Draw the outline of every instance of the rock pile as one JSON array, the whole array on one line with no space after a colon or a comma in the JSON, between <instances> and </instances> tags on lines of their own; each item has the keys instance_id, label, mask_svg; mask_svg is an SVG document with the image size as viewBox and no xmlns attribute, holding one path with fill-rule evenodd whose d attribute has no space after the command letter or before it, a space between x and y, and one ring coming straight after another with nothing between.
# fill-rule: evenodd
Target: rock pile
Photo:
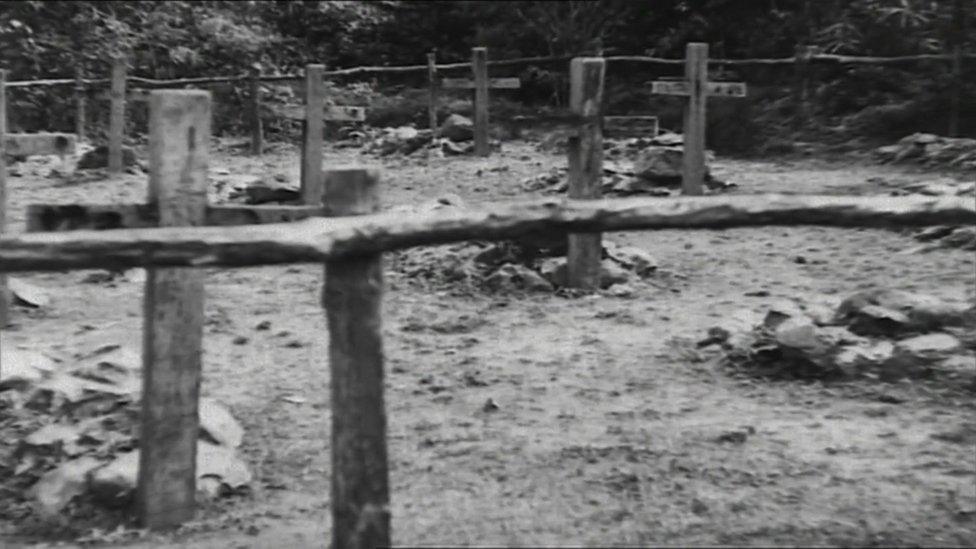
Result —
<instances>
[{"instance_id":1,"label":"rock pile","mask_svg":"<svg viewBox=\"0 0 976 549\"><path fill-rule=\"evenodd\" d=\"M412 249L390 254L394 270L414 281L443 285L462 285L473 291L503 292L510 291L554 291L566 286L566 235L533 234L518 239L491 243L473 241L452 245ZM600 286L616 295L628 295L634 292L633 282L656 275L658 266L657 261L648 253L638 248L618 245L605 239ZM462 199L455 195L449 194L421 204L392 207L389 211L406 213L431 212L446 209L466 207Z\"/></svg>"},{"instance_id":2,"label":"rock pile","mask_svg":"<svg viewBox=\"0 0 976 549\"><path fill-rule=\"evenodd\" d=\"M874 154L881 162L909 162L920 163L928 166L955 167L970 170L976 170L976 139L958 138L950 138L927 133L915 133L901 139L895 144L875 149Z\"/></svg>"},{"instance_id":3,"label":"rock pile","mask_svg":"<svg viewBox=\"0 0 976 549\"><path fill-rule=\"evenodd\" d=\"M3 484L10 494L24 494L22 503L42 516L50 516L65 512L73 502L89 502L105 508L124 508L130 503L136 484L139 459L138 447L141 386L141 355L138 350L118 345L105 345L79 357L68 366L38 352L2 347L3 378L0 382L0 406L5 420L2 425L5 443L0 446L0 470ZM197 460L197 488L207 497L227 495L247 489L251 479L247 466L235 455L245 432L227 409L212 399L201 399L199 412L201 426Z\"/></svg>"},{"instance_id":4,"label":"rock pile","mask_svg":"<svg viewBox=\"0 0 976 549\"><path fill-rule=\"evenodd\" d=\"M888 289L873 289L853 294L832 311L790 303L774 306L759 323L747 331L723 325L708 329L708 337L699 342L700 348L718 344L723 348L722 362L727 366L763 376L796 378L854 378L865 377L891 381L902 379L939 376L958 381L976 392L976 304L947 302L932 296Z\"/></svg>"}]
</instances>

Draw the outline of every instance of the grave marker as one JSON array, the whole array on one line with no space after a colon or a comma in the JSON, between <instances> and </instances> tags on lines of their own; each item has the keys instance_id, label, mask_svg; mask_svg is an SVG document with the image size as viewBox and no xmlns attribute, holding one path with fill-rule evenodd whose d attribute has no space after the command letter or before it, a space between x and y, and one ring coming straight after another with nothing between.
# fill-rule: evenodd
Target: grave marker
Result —
<instances>
[{"instance_id":1,"label":"grave marker","mask_svg":"<svg viewBox=\"0 0 976 549\"><path fill-rule=\"evenodd\" d=\"M204 271L190 268L148 269L145 295L143 416L140 443L139 487L136 500L140 523L149 529L171 528L192 518L195 505L195 461L198 432L197 408L203 326ZM207 206L206 188L210 134L210 92L200 90L163 90L150 93L150 192L146 204L96 205L30 205L27 209L27 231L51 231L197 225L248 225L291 221L324 214L321 206Z\"/></svg>"},{"instance_id":2,"label":"grave marker","mask_svg":"<svg viewBox=\"0 0 976 549\"><path fill-rule=\"evenodd\" d=\"M689 97L685 109L683 129L684 137L682 192L686 195L702 195L705 171L705 145L706 97L711 96L742 97L746 96L746 87L745 83L725 82L707 82L708 45L704 43L689 43L686 48L685 81L655 81L652 85L652 93Z\"/></svg>"},{"instance_id":3,"label":"grave marker","mask_svg":"<svg viewBox=\"0 0 976 549\"><path fill-rule=\"evenodd\" d=\"M481 156L489 156L490 152L489 141L489 89L520 89L520 80L516 78L499 78L489 79L487 69L487 48L481 47L472 48L472 67L473 79L451 78L442 79L440 83L441 87L447 89L474 89L474 130L475 154Z\"/></svg>"},{"instance_id":4,"label":"grave marker","mask_svg":"<svg viewBox=\"0 0 976 549\"><path fill-rule=\"evenodd\" d=\"M325 69L324 65L316 64L306 66L305 91L305 109L300 114L296 108L283 109L283 113L291 118L303 120L303 142L301 166L301 192L304 204L312 205L321 203L322 184L323 140L324 121L364 121L366 116L366 107L356 106L324 106L324 86L323 73ZM323 113L315 116L311 113Z\"/></svg>"}]
</instances>

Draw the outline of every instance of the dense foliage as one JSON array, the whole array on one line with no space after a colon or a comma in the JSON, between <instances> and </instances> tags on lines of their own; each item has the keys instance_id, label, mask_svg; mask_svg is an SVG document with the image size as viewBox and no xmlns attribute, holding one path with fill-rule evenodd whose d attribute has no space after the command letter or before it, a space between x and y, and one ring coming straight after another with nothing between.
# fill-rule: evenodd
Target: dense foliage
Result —
<instances>
[{"instance_id":1,"label":"dense foliage","mask_svg":"<svg viewBox=\"0 0 976 549\"><path fill-rule=\"evenodd\" d=\"M3 67L11 71L11 80L74 76L76 69L89 76L105 76L112 54L126 55L133 75L156 78L238 74L258 66L264 73L297 72L307 62L323 62L332 67L419 64L434 47L441 62L467 60L472 46L485 45L494 59L535 55L592 53L600 48L609 54L648 54L680 58L686 41L707 41L715 58L790 57L798 44L818 45L825 52L880 56L951 52L957 44L971 52L976 40L972 0L715 0L483 1L390 0L350 2L295 0L259 1L4 1L0 6L0 44ZM820 67L814 76L813 108L822 126L895 135L911 126L944 132L947 95L952 82L945 62L902 66ZM11 93L16 108L15 125L70 128L70 87L21 89ZM671 104L649 96L644 82L674 69L629 67L609 74L610 110L675 110ZM780 68L742 70L725 75L746 79L756 92L742 109L729 108L731 117L756 116L756 110L789 116L777 109L792 80L792 69ZM565 64L518 69L530 85L508 97L535 105L563 101ZM976 133L974 73L968 68L963 132ZM397 86L423 86L422 74L377 80L384 91ZM237 105L243 90L224 90L223 103ZM218 122L218 127L231 128L238 120ZM232 117L241 109L230 108L226 114Z\"/></svg>"}]
</instances>

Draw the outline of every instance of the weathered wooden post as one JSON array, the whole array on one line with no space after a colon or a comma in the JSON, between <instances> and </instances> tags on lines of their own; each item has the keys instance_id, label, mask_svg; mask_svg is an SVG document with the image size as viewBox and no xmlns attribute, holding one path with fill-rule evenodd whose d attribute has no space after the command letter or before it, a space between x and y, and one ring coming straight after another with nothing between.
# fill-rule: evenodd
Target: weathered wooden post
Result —
<instances>
[{"instance_id":1,"label":"weathered wooden post","mask_svg":"<svg viewBox=\"0 0 976 549\"><path fill-rule=\"evenodd\" d=\"M204 308L204 271L190 268L148 269L144 301L143 387L139 477L137 495L138 516L143 526L152 529L174 527L192 518L195 510L198 412ZM149 202L157 204L159 226L196 226L205 224L211 117L211 93L200 90L159 90L150 93L150 157Z\"/></svg>"},{"instance_id":2,"label":"weathered wooden post","mask_svg":"<svg viewBox=\"0 0 976 549\"><path fill-rule=\"evenodd\" d=\"M794 126L798 127L804 123L807 119L809 87L809 64L813 51L813 46L797 45L795 49L794 82Z\"/></svg>"},{"instance_id":3,"label":"weathered wooden post","mask_svg":"<svg viewBox=\"0 0 976 549\"><path fill-rule=\"evenodd\" d=\"M602 173L603 142L601 113L604 86L605 62L603 58L576 58L571 61L570 72L570 109L583 119L577 135L571 137L568 144L569 166L569 180L568 197L574 199L588 199L599 198ZM602 237L599 232L568 235L567 270L567 283L569 287L591 290L599 289L602 249Z\"/></svg>"},{"instance_id":4,"label":"weathered wooden post","mask_svg":"<svg viewBox=\"0 0 976 549\"><path fill-rule=\"evenodd\" d=\"M77 142L83 142L85 138L86 112L86 91L83 79L83 70L80 65L76 68L75 77L75 82L74 91L76 104L75 121L75 131Z\"/></svg>"},{"instance_id":5,"label":"weathered wooden post","mask_svg":"<svg viewBox=\"0 0 976 549\"><path fill-rule=\"evenodd\" d=\"M332 548L361 549L390 546L389 478L387 456L381 313L383 284L381 254L364 254L326 263L323 303L328 319L332 410L332 481L331 502L333 517ZM326 216L349 216L373 213L379 209L379 173L370 169L327 170L324 175L324 211Z\"/></svg>"},{"instance_id":6,"label":"weathered wooden post","mask_svg":"<svg viewBox=\"0 0 976 549\"><path fill-rule=\"evenodd\" d=\"M707 96L745 97L746 93L745 83L727 82L707 82L708 45L704 43L689 43L686 49L685 72L685 81L656 81L652 83L652 93L685 96L689 98L684 110L683 163L682 193L686 195L704 195L705 157L706 102Z\"/></svg>"},{"instance_id":7,"label":"weathered wooden post","mask_svg":"<svg viewBox=\"0 0 976 549\"><path fill-rule=\"evenodd\" d=\"M318 64L311 64L306 67L305 76L305 120L303 124L303 152L301 168L301 192L304 204L318 204L321 200L321 186L323 135L323 120L324 88L323 73L325 69L324 65Z\"/></svg>"},{"instance_id":8,"label":"weathered wooden post","mask_svg":"<svg viewBox=\"0 0 976 549\"><path fill-rule=\"evenodd\" d=\"M436 61L436 48L427 54L427 62L429 86L429 102L428 106L429 126L432 132L432 140L436 141L438 137L438 119L437 115L438 93L438 87Z\"/></svg>"},{"instance_id":9,"label":"weathered wooden post","mask_svg":"<svg viewBox=\"0 0 976 549\"><path fill-rule=\"evenodd\" d=\"M263 150L263 129L260 114L260 70L256 67L251 69L249 76L249 90L248 113L249 122L251 133L251 146L250 150L252 155L260 155Z\"/></svg>"},{"instance_id":10,"label":"weathered wooden post","mask_svg":"<svg viewBox=\"0 0 976 549\"><path fill-rule=\"evenodd\" d=\"M6 90L7 70L0 69L0 236L5 230L7 199L6 176L6 141L7 127ZM6 274L0 272L0 330L5 328L9 319L9 294Z\"/></svg>"},{"instance_id":11,"label":"weathered wooden post","mask_svg":"<svg viewBox=\"0 0 976 549\"><path fill-rule=\"evenodd\" d=\"M686 47L685 77L691 91L684 113L683 148L683 175L682 190L685 195L702 195L705 171L706 94L708 49L708 43L690 43Z\"/></svg>"},{"instance_id":12,"label":"weathered wooden post","mask_svg":"<svg viewBox=\"0 0 976 549\"><path fill-rule=\"evenodd\" d=\"M487 48L478 47L472 49L472 67L474 82L474 153L479 156L489 156L490 152L489 135L489 100L487 62Z\"/></svg>"},{"instance_id":13,"label":"weathered wooden post","mask_svg":"<svg viewBox=\"0 0 976 549\"><path fill-rule=\"evenodd\" d=\"M122 146L124 133L125 113L126 63L125 58L116 56L113 60L111 72L110 91L110 115L108 149L108 173L121 173L123 165Z\"/></svg>"}]
</instances>

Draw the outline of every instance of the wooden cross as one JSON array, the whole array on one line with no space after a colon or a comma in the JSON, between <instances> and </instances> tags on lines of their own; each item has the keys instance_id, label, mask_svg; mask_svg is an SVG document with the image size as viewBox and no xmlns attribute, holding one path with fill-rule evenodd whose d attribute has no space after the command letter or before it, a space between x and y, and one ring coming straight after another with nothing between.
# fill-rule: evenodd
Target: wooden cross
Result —
<instances>
[{"instance_id":1,"label":"wooden cross","mask_svg":"<svg viewBox=\"0 0 976 549\"><path fill-rule=\"evenodd\" d=\"M140 461L137 500L139 519L145 527L156 529L178 525L193 517L195 504L195 459L198 430L198 404L204 313L204 272L196 268L148 268L145 295L143 415L140 442ZM323 206L212 206L207 204L207 172L211 127L211 94L201 90L159 90L150 93L150 170L148 202L141 204L101 205L30 205L27 210L28 231L215 225L246 225L288 221L323 215Z\"/></svg>"},{"instance_id":2,"label":"wooden cross","mask_svg":"<svg viewBox=\"0 0 976 549\"><path fill-rule=\"evenodd\" d=\"M686 48L685 73L685 81L655 81L652 85L652 93L685 96L689 98L685 108L683 138L684 142L682 192L686 195L702 195L705 170L705 150L706 100L707 96L746 97L746 84L737 82L711 82L707 80L708 45L704 43L689 43Z\"/></svg>"},{"instance_id":3,"label":"wooden cross","mask_svg":"<svg viewBox=\"0 0 976 549\"><path fill-rule=\"evenodd\" d=\"M76 136L68 133L7 133L6 104L6 79L7 71L0 69L0 137L0 205L0 234L5 230L6 190L6 156L56 155L60 156L63 162L66 155L75 153L76 148ZM9 319L9 299L6 275L0 275L0 328L5 327Z\"/></svg>"},{"instance_id":4,"label":"wooden cross","mask_svg":"<svg viewBox=\"0 0 976 549\"><path fill-rule=\"evenodd\" d=\"M489 140L489 99L488 90L492 88L497 89L520 89L520 80L514 77L489 79L487 67L487 48L483 47L472 48L472 65L473 79L445 78L440 80L440 87L447 89L474 89L474 131L475 155L488 157L490 153ZM428 71L433 79L436 71ZM432 62L429 57L428 64Z\"/></svg>"}]
</instances>

